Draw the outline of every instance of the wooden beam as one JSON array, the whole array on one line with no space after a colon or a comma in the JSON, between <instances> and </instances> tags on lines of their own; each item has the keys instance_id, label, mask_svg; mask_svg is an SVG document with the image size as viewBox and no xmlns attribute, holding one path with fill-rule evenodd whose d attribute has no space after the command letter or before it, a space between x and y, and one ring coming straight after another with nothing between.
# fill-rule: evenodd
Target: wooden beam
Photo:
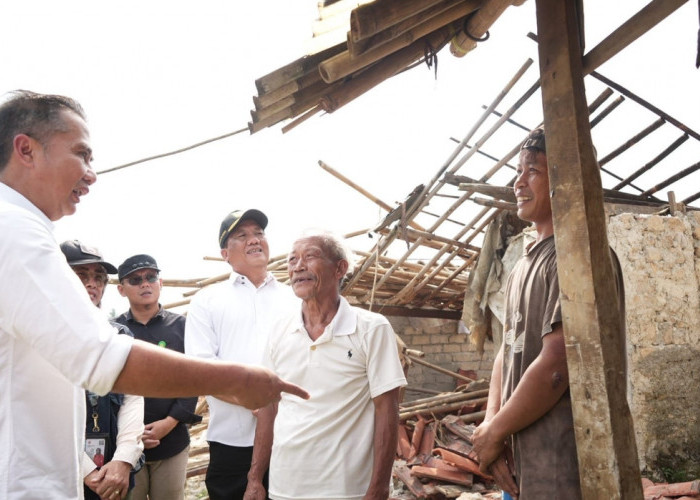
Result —
<instances>
[{"instance_id":1,"label":"wooden beam","mask_svg":"<svg viewBox=\"0 0 700 500\"><path fill-rule=\"evenodd\" d=\"M430 318L443 319L460 320L462 314L461 310L420 309L397 306L386 306L375 304L371 306L372 310L385 316L411 317L420 318ZM358 304L360 303L354 305L363 309L370 309L370 304Z\"/></svg>"},{"instance_id":2,"label":"wooden beam","mask_svg":"<svg viewBox=\"0 0 700 500\"><path fill-rule=\"evenodd\" d=\"M576 0L536 0L542 94L557 258L563 320L582 494L584 499L643 499L633 423L626 398L625 360L619 351L620 336L624 334L618 303L607 237L600 174L594 157L583 80L582 56Z\"/></svg>"},{"instance_id":3,"label":"wooden beam","mask_svg":"<svg viewBox=\"0 0 700 500\"><path fill-rule=\"evenodd\" d=\"M684 4L688 0L653 0L619 27L583 57L583 75L590 73L648 31Z\"/></svg>"}]
</instances>

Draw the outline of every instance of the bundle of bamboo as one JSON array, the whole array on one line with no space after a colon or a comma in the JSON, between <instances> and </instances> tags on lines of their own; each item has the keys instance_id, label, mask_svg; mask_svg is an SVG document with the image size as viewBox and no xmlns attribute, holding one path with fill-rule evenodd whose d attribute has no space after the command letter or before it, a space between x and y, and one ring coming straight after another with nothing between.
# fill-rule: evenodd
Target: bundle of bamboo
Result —
<instances>
[{"instance_id":1,"label":"bundle of bamboo","mask_svg":"<svg viewBox=\"0 0 700 500\"><path fill-rule=\"evenodd\" d=\"M383 81L408 68L427 54L435 54L448 43L462 27L467 17L489 1L481 0L379 0L367 2L341 0L329 5L319 5L319 18L313 26L316 47L307 55L255 81L258 95L253 97L255 109L251 111L252 121L248 123L251 134L290 118L295 120L283 128L285 132L322 110L331 113L363 94Z\"/></svg>"}]
</instances>

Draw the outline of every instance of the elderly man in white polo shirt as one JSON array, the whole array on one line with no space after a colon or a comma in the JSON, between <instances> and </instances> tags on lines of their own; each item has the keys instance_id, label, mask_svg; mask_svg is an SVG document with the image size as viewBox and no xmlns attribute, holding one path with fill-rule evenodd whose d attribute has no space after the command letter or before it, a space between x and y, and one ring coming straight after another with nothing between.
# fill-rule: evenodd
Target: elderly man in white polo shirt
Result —
<instances>
[{"instance_id":1,"label":"elderly man in white polo shirt","mask_svg":"<svg viewBox=\"0 0 700 500\"><path fill-rule=\"evenodd\" d=\"M259 410L253 459L246 498L261 499L266 496L260 478L269 461L269 496L273 499L384 499L388 498L390 477L397 441L399 388L407 383L400 363L394 333L388 321L381 315L351 306L339 291L339 286L349 267L349 253L340 239L329 233L315 232L303 236L295 242L288 258L288 271L294 293L302 300L301 309L274 325L265 353L265 365L280 375L304 385L312 397L302 403L283 397L280 402Z\"/></svg>"}]
</instances>

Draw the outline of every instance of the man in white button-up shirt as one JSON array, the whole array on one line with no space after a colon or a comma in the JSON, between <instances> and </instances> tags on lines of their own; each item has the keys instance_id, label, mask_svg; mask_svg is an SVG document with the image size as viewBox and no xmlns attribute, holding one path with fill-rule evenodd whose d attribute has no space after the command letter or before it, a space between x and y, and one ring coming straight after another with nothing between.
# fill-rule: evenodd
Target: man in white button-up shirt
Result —
<instances>
[{"instance_id":1,"label":"man in white button-up shirt","mask_svg":"<svg viewBox=\"0 0 700 500\"><path fill-rule=\"evenodd\" d=\"M188 311L185 334L185 353L199 357L260 365L271 322L298 308L298 300L288 286L280 284L268 271L269 250L265 232L268 220L264 213L255 209L233 211L223 219L219 233L219 242L222 257L231 265L233 272L228 280L203 289L193 298ZM212 500L241 498L245 492L252 455L256 420L251 411L226 399L208 396L210 418L207 434L210 450L210 460L206 478L207 491Z\"/></svg>"},{"instance_id":2,"label":"man in white button-up shirt","mask_svg":"<svg viewBox=\"0 0 700 500\"><path fill-rule=\"evenodd\" d=\"M53 235L53 221L72 214L97 177L91 166L92 152L84 112L78 103L70 98L17 91L0 105L0 450L0 500L47 498L54 500L83 498L79 459L83 452L86 408L83 388L101 395L111 391L157 397L192 396L209 393L237 396L240 404L253 408L278 400L281 392L289 390L304 397L307 393L261 368L197 360L119 335L91 302L76 274L70 269ZM115 488L102 496L116 500L127 493Z\"/></svg>"}]
</instances>

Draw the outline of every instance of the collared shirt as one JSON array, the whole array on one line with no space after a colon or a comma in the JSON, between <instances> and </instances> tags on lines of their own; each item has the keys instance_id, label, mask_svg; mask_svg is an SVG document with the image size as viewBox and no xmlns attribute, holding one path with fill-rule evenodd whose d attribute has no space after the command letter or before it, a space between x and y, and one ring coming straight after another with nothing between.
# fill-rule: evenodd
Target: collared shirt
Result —
<instances>
[{"instance_id":1,"label":"collared shirt","mask_svg":"<svg viewBox=\"0 0 700 500\"><path fill-rule=\"evenodd\" d=\"M68 499L82 498L83 490L80 463L84 445L85 413L84 388L103 395L109 391L123 368L132 345L132 339L118 334L90 301L80 280L68 265L52 233L53 225L43 213L20 193L0 182L0 450L0 499L37 498Z\"/></svg>"},{"instance_id":2,"label":"collared shirt","mask_svg":"<svg viewBox=\"0 0 700 500\"><path fill-rule=\"evenodd\" d=\"M283 379L301 386L310 393L308 401L288 394L282 395L274 425L274 439L270 467L270 497L274 499L362 499L371 479L374 448L374 406L372 398L406 384L392 327L383 316L350 305L342 296L338 311L321 336L313 342L305 329L299 309L274 327L266 347L264 363ZM299 474L300 463L305 473Z\"/></svg>"},{"instance_id":3,"label":"collared shirt","mask_svg":"<svg viewBox=\"0 0 700 500\"><path fill-rule=\"evenodd\" d=\"M186 424L192 424L201 421L201 417L194 414L198 397L189 398L144 398L144 423L150 423L170 416L178 420L178 424L165 436L161 438L158 446L145 450L146 462L166 459L181 453L190 443L189 433ZM180 352L184 352L184 335L185 319L182 315L165 310L159 305L159 312L144 325L135 319L130 310L117 317L115 321L128 327L137 339Z\"/></svg>"},{"instance_id":4,"label":"collared shirt","mask_svg":"<svg viewBox=\"0 0 700 500\"><path fill-rule=\"evenodd\" d=\"M215 359L248 364L260 364L271 323L299 308L300 302L288 286L281 284L269 273L261 287L257 287L244 275L233 272L228 280L203 289L193 297L187 315L185 342L185 352L190 355L210 359ZM210 420L207 432L207 440L231 446L247 447L253 445L256 420L251 411L209 396Z\"/></svg>"}]
</instances>

